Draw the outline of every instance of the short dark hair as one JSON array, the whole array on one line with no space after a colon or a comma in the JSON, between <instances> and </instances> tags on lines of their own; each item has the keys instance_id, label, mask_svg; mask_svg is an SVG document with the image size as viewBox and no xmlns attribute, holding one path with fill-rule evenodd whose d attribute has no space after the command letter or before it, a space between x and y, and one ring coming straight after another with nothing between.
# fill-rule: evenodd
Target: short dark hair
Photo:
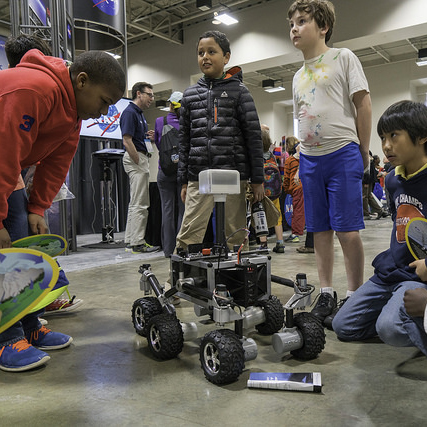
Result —
<instances>
[{"instance_id":1,"label":"short dark hair","mask_svg":"<svg viewBox=\"0 0 427 427\"><path fill-rule=\"evenodd\" d=\"M5 51L9 66L11 68L15 67L20 62L22 58L29 50L33 49L37 49L45 55L51 56L51 49L48 43L43 39L39 37L35 34L21 34L15 37L11 36L6 40L5 45Z\"/></svg>"},{"instance_id":2,"label":"short dark hair","mask_svg":"<svg viewBox=\"0 0 427 427\"><path fill-rule=\"evenodd\" d=\"M226 35L223 33L219 31L214 30L210 30L205 32L199 37L197 45L197 49L201 39L208 38L213 38L217 44L221 47L222 51L225 56L228 52L229 53L231 54L230 43Z\"/></svg>"},{"instance_id":3,"label":"short dark hair","mask_svg":"<svg viewBox=\"0 0 427 427\"><path fill-rule=\"evenodd\" d=\"M326 0L296 0L290 7L288 11L288 19L291 19L295 12L297 11L306 13L313 18L317 24L319 28L323 28L328 26L328 31L325 36L325 44L329 41L332 35L334 23L335 23L335 10L334 6L330 1Z\"/></svg>"},{"instance_id":4,"label":"short dark hair","mask_svg":"<svg viewBox=\"0 0 427 427\"><path fill-rule=\"evenodd\" d=\"M403 100L395 103L388 107L379 120L377 126L377 132L379 136L397 130L403 130L407 132L414 145L417 143L417 138L427 138L427 107L423 103L415 102L407 100ZM424 148L427 155L427 144L424 144Z\"/></svg>"},{"instance_id":5,"label":"short dark hair","mask_svg":"<svg viewBox=\"0 0 427 427\"><path fill-rule=\"evenodd\" d=\"M126 79L125 74L120 64L113 56L101 51L88 51L78 55L70 67L70 72L73 77L82 72L85 72L93 84L108 85L115 85L123 94L126 88Z\"/></svg>"},{"instance_id":6,"label":"short dark hair","mask_svg":"<svg viewBox=\"0 0 427 427\"><path fill-rule=\"evenodd\" d=\"M144 82L138 82L134 84L132 88L132 100L135 100L137 96L137 92L144 92L144 89L148 87L149 89L153 89L153 87L150 83Z\"/></svg>"}]
</instances>

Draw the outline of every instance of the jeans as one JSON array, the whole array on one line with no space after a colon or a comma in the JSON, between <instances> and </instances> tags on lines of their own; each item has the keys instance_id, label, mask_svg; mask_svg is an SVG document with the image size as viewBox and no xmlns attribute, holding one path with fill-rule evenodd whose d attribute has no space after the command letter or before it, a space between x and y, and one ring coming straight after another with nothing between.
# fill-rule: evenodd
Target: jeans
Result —
<instances>
[{"instance_id":1,"label":"jeans","mask_svg":"<svg viewBox=\"0 0 427 427\"><path fill-rule=\"evenodd\" d=\"M14 241L28 236L27 198L25 188L19 190L15 190L8 198L8 216L3 222L4 227L6 228L12 241ZM38 313L30 313L1 333L0 334L0 346L12 344L24 338L25 334L40 328L41 324L38 320Z\"/></svg>"},{"instance_id":2,"label":"jeans","mask_svg":"<svg viewBox=\"0 0 427 427\"><path fill-rule=\"evenodd\" d=\"M414 281L408 281L386 285L380 285L368 280L353 294L337 313L332 324L334 330L339 338L344 341L355 341L367 339L378 335L381 340L387 344L399 347L406 347L415 346L427 356L427 334L423 328L423 317L411 317L406 313L403 302L404 292L409 289L422 288L427 289L427 284Z\"/></svg>"},{"instance_id":3,"label":"jeans","mask_svg":"<svg viewBox=\"0 0 427 427\"><path fill-rule=\"evenodd\" d=\"M25 188L17 190L13 191L8 198L8 211L7 218L3 221L3 225L9 234L12 242L19 239L29 236L27 206L28 202Z\"/></svg>"},{"instance_id":4,"label":"jeans","mask_svg":"<svg viewBox=\"0 0 427 427\"><path fill-rule=\"evenodd\" d=\"M40 329L42 325L41 324L38 318L38 315L43 313L44 309L37 312L31 313L26 315L19 321L14 324L6 330L0 334L0 347L9 345L19 341L24 338L26 334L28 334L33 331Z\"/></svg>"},{"instance_id":5,"label":"jeans","mask_svg":"<svg viewBox=\"0 0 427 427\"><path fill-rule=\"evenodd\" d=\"M162 220L161 233L162 248L166 257L169 257L174 251L176 243L176 237L181 225L184 212L184 204L181 199L181 185L178 184L176 175L170 176L166 176L160 168L157 177L157 183L160 195L161 203Z\"/></svg>"}]
</instances>

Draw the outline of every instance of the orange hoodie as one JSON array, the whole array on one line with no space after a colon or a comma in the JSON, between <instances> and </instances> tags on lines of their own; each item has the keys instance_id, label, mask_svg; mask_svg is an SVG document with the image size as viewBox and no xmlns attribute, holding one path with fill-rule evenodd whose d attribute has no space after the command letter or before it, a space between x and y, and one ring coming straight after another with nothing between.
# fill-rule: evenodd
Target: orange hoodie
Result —
<instances>
[{"instance_id":1,"label":"orange hoodie","mask_svg":"<svg viewBox=\"0 0 427 427\"><path fill-rule=\"evenodd\" d=\"M39 162L34 178L33 186L28 206L28 211L42 216L51 203L65 179L78 144L81 122L77 116L76 102L69 71L62 59L45 56L36 49L29 51L17 66L0 72L0 118L2 122L0 129L0 229L3 228L2 222L7 216L7 198L15 188L21 170Z\"/></svg>"},{"instance_id":2,"label":"orange hoodie","mask_svg":"<svg viewBox=\"0 0 427 427\"><path fill-rule=\"evenodd\" d=\"M285 160L283 186L286 193L292 195L294 191L298 188L302 186L301 181L297 184L294 182L294 178L299 168L299 160L292 155Z\"/></svg>"}]
</instances>

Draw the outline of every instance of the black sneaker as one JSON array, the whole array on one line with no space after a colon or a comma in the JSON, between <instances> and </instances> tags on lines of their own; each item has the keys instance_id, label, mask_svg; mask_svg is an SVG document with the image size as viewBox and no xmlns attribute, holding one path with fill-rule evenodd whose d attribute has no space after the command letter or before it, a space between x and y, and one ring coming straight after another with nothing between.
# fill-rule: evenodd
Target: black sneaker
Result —
<instances>
[{"instance_id":1,"label":"black sneaker","mask_svg":"<svg viewBox=\"0 0 427 427\"><path fill-rule=\"evenodd\" d=\"M285 245L280 243L275 242L277 243L276 244L274 248L273 247L273 252L278 253L284 253L285 251Z\"/></svg>"},{"instance_id":2,"label":"black sneaker","mask_svg":"<svg viewBox=\"0 0 427 427\"><path fill-rule=\"evenodd\" d=\"M330 315L326 316L323 322L324 326L330 330L333 330L332 325L333 320L335 316L348 299L350 297L346 297L346 298L339 300L335 308Z\"/></svg>"},{"instance_id":3,"label":"black sneaker","mask_svg":"<svg viewBox=\"0 0 427 427\"><path fill-rule=\"evenodd\" d=\"M317 301L315 307L311 310L311 314L313 315L322 323L327 316L331 315L335 308L336 308L337 304L336 300L337 300L336 294L334 291L334 296L327 292L322 292L316 297Z\"/></svg>"},{"instance_id":4,"label":"black sneaker","mask_svg":"<svg viewBox=\"0 0 427 427\"><path fill-rule=\"evenodd\" d=\"M261 243L261 245L256 249L259 250L268 250L268 244L266 243Z\"/></svg>"}]
</instances>

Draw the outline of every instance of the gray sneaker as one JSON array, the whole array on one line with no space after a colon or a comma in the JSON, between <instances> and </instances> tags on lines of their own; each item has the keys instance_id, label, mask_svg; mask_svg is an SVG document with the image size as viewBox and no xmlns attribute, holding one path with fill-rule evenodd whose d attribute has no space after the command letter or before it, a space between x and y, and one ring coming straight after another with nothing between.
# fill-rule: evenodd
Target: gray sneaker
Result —
<instances>
[{"instance_id":1,"label":"gray sneaker","mask_svg":"<svg viewBox=\"0 0 427 427\"><path fill-rule=\"evenodd\" d=\"M133 254L144 253L149 253L156 252L160 250L160 247L158 246L152 246L146 243L142 243L144 244L133 246L132 248L132 252Z\"/></svg>"}]
</instances>

